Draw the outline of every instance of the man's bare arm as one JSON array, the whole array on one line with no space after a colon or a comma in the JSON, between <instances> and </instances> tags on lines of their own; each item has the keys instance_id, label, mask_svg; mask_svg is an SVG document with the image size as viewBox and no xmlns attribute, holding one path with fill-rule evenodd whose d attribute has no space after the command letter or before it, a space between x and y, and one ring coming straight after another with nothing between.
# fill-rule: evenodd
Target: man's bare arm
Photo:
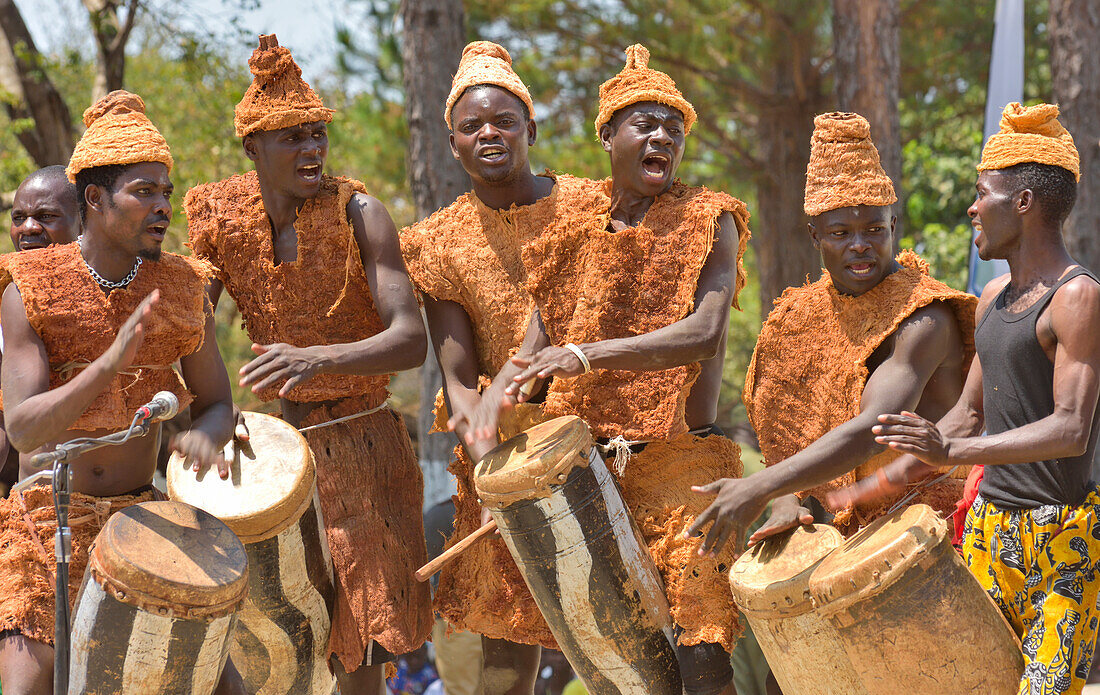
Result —
<instances>
[{"instance_id":1,"label":"man's bare arm","mask_svg":"<svg viewBox=\"0 0 1100 695\"><path fill-rule=\"evenodd\" d=\"M347 211L358 247L360 257L376 308L385 328L373 336L356 342L300 348L284 344L252 347L260 355L241 369L241 385L251 385L254 392L286 380L279 394L284 397L293 388L319 373L378 375L415 368L424 361L427 342L417 302L401 254L397 230L383 204L371 196L357 193L348 204Z\"/></svg>"},{"instance_id":2,"label":"man's bare arm","mask_svg":"<svg viewBox=\"0 0 1100 695\"><path fill-rule=\"evenodd\" d=\"M700 494L717 494L716 500L694 522L688 533L698 533L707 522L714 521L700 550L717 552L732 535L740 550L745 529L759 517L769 500L820 485L851 471L884 448L874 440L871 429L879 414L917 407L930 379L949 356L962 349L958 325L950 309L938 301L916 312L900 325L893 335L891 351L870 376L863 392L860 414L832 430L796 454L745 479L724 479L693 489Z\"/></svg>"},{"instance_id":3,"label":"man's bare arm","mask_svg":"<svg viewBox=\"0 0 1100 695\"><path fill-rule=\"evenodd\" d=\"M1054 365L1054 409L1052 414L1037 421L1002 433L984 436L947 436L932 423L911 414L892 415L882 419L880 440L896 450L912 454L930 465L961 464L1000 465L1077 457L1087 452L1100 390L1100 285L1085 276L1070 281L1057 291L1049 306L1050 327L1056 341Z\"/></svg>"},{"instance_id":4,"label":"man's bare arm","mask_svg":"<svg viewBox=\"0 0 1100 695\"><path fill-rule=\"evenodd\" d=\"M477 355L475 350L473 329L465 310L457 303L445 300L437 300L425 295L424 306L432 342L442 375L444 396L449 412L473 412L479 403ZM471 459L476 461L497 443L495 435L492 439L475 440L471 445L466 440L468 427L466 419L460 419L456 424L455 431Z\"/></svg>"},{"instance_id":5,"label":"man's bare arm","mask_svg":"<svg viewBox=\"0 0 1100 695\"><path fill-rule=\"evenodd\" d=\"M720 348L728 322L736 279L736 257L739 241L733 217L727 212L720 216L714 245L700 274L695 295L694 309L687 317L668 326L640 335L579 345L593 368L641 371L661 370L714 358ZM512 394L518 393L518 385L536 377L544 379L554 376L569 377L582 373L583 367L575 354L561 346L551 346L530 357L517 355L513 360L524 369L512 379L517 386L509 387Z\"/></svg>"},{"instance_id":6,"label":"man's bare arm","mask_svg":"<svg viewBox=\"0 0 1100 695\"><path fill-rule=\"evenodd\" d=\"M0 380L4 385L5 424L10 442L21 452L30 452L59 437L68 430L99 394L108 388L118 371L131 364L142 341L144 322L148 320L160 293L156 290L143 300L123 325L111 347L64 385L49 390L49 363L44 344L30 324L18 289L13 282L5 289L0 305L0 319L7 359L3 360Z\"/></svg>"},{"instance_id":7,"label":"man's bare arm","mask_svg":"<svg viewBox=\"0 0 1100 695\"><path fill-rule=\"evenodd\" d=\"M222 478L228 477L230 467L222 454L224 447L233 435L234 415L230 382L216 342L215 323L212 310L206 317L203 343L198 351L181 359L181 369L187 388L196 396L190 407L193 415L190 429L176 435L169 444L171 449L183 455L186 464L191 464L196 472L212 465L217 467Z\"/></svg>"}]
</instances>

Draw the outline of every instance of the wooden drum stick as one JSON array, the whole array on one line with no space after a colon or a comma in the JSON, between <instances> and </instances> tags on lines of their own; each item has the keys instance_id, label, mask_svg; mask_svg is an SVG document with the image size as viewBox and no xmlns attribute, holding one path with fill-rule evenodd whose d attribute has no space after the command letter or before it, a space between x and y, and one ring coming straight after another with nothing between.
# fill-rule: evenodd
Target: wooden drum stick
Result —
<instances>
[{"instance_id":1,"label":"wooden drum stick","mask_svg":"<svg viewBox=\"0 0 1100 695\"><path fill-rule=\"evenodd\" d=\"M479 540L498 528L495 519L490 521L462 539L415 572L415 578L421 582L426 581L452 560Z\"/></svg>"}]
</instances>

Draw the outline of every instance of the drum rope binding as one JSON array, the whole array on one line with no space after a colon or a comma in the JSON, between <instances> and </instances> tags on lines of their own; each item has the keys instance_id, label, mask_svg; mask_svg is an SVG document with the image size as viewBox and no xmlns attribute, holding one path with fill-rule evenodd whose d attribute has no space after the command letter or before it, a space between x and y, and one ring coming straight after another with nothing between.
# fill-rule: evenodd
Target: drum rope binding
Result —
<instances>
[{"instance_id":1,"label":"drum rope binding","mask_svg":"<svg viewBox=\"0 0 1100 695\"><path fill-rule=\"evenodd\" d=\"M924 488L950 478L959 466L955 465L946 472L938 476L921 482L914 486L912 490L900 499L887 510L886 515L891 514L902 507L906 505L920 493ZM957 509L950 514L946 515L945 519L949 519L959 511ZM880 475L884 478L887 483L891 482L885 478L885 474L881 473L882 469L879 469Z\"/></svg>"}]
</instances>

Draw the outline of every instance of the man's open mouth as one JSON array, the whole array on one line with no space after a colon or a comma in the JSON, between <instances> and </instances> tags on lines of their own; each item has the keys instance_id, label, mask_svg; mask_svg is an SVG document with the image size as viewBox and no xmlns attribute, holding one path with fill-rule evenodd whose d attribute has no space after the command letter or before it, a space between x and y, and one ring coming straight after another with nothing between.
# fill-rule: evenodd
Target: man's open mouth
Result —
<instances>
[{"instance_id":1,"label":"man's open mouth","mask_svg":"<svg viewBox=\"0 0 1100 695\"><path fill-rule=\"evenodd\" d=\"M847 266L849 271L858 277L864 277L869 276L875 267L875 263L868 261L862 261L860 262L852 263Z\"/></svg>"},{"instance_id":2,"label":"man's open mouth","mask_svg":"<svg viewBox=\"0 0 1100 695\"><path fill-rule=\"evenodd\" d=\"M48 247L48 241L40 237L20 237L17 242L18 250L23 251L38 249Z\"/></svg>"},{"instance_id":3,"label":"man's open mouth","mask_svg":"<svg viewBox=\"0 0 1100 695\"><path fill-rule=\"evenodd\" d=\"M661 179L665 178L670 168L671 160L669 156L663 153L655 152L645 156L642 161L642 170L647 177Z\"/></svg>"},{"instance_id":4,"label":"man's open mouth","mask_svg":"<svg viewBox=\"0 0 1100 695\"><path fill-rule=\"evenodd\" d=\"M311 164L297 168L297 174L303 179L310 182L315 182L320 179L322 168L320 164Z\"/></svg>"},{"instance_id":5,"label":"man's open mouth","mask_svg":"<svg viewBox=\"0 0 1100 695\"><path fill-rule=\"evenodd\" d=\"M162 241L165 237L168 226L168 223L156 223L147 227L147 233L158 241Z\"/></svg>"},{"instance_id":6,"label":"man's open mouth","mask_svg":"<svg viewBox=\"0 0 1100 695\"><path fill-rule=\"evenodd\" d=\"M500 161L507 156L507 151L505 148L498 146L488 146L478 150L478 157L481 159L491 163L495 163Z\"/></svg>"}]
</instances>

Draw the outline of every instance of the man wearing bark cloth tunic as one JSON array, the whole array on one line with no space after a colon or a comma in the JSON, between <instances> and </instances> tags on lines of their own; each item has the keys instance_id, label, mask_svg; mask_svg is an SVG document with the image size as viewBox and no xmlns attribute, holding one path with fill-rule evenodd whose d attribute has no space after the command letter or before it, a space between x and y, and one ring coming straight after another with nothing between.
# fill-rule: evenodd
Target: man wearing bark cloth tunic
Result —
<instances>
[{"instance_id":1,"label":"man wearing bark cloth tunic","mask_svg":"<svg viewBox=\"0 0 1100 695\"><path fill-rule=\"evenodd\" d=\"M512 359L520 369L509 391L518 398L522 382L550 379L544 408L546 416L577 415L586 422L596 437L619 445L613 471L664 581L675 625L676 649L685 693L734 693L729 655L739 630L727 577L730 557L699 557L699 541L683 535L704 505L690 490L718 477L740 476L739 448L714 425L730 311L745 280L740 260L749 236L747 207L739 200L703 187L687 187L674 177L697 114L669 76L648 67L649 52L641 45L628 47L625 69L602 85L596 131L610 157L612 178L602 184L602 204L585 219L554 224L522 251L530 290L538 309L532 320L533 348Z\"/></svg>"},{"instance_id":2,"label":"man wearing bark cloth tunic","mask_svg":"<svg viewBox=\"0 0 1100 695\"><path fill-rule=\"evenodd\" d=\"M81 220L79 203L75 186L67 180L64 165L54 165L37 170L24 179L16 190L11 211L10 235L15 251L21 251L74 242L80 232ZM5 492L18 479L18 452L10 446L3 428L2 414L0 414L0 492ZM0 339L0 354L4 348Z\"/></svg>"},{"instance_id":3,"label":"man wearing bark cloth tunic","mask_svg":"<svg viewBox=\"0 0 1100 695\"><path fill-rule=\"evenodd\" d=\"M690 530L694 534L713 521L700 552L719 552L731 538L738 554L743 547L745 531L774 498L772 518L750 538L750 544L813 518L812 507L847 535L886 511L888 503L870 506L828 505L825 515L816 500L825 502L825 492L871 474L896 455L875 443L869 429L881 413L915 409L938 418L959 395L973 351L973 298L929 277L927 264L909 250L892 258L895 219L890 209L896 198L891 182L882 169L865 119L855 113L829 113L816 117L807 176L805 203L811 241L821 254L825 272L818 281L784 291L763 326L747 373L744 396L749 418L758 435L767 468L747 478L719 480L698 488L696 493L718 496ZM925 502L942 511L953 510L963 481L951 478L923 491L915 501Z\"/></svg>"},{"instance_id":4,"label":"man wearing bark cloth tunic","mask_svg":"<svg viewBox=\"0 0 1100 695\"><path fill-rule=\"evenodd\" d=\"M74 437L101 435L128 427L136 409L162 390L172 391L195 415L191 429L175 437L169 446L200 468L216 464L223 477L229 472L221 451L232 435L232 408L229 381L214 338L214 321L205 294L210 269L204 263L160 251L171 216L171 156L166 142L144 114L144 102L136 95L116 90L83 113L87 129L73 153L66 172L79 191L85 230L77 242L11 254L0 259L3 335L7 358L3 363L3 403L10 442L21 451L20 477L36 474L30 456ZM5 694L52 693L54 609L54 507L48 482L11 495L0 503L0 676ZM88 561L89 546L112 512L154 498L152 482L159 445L159 424L149 436L84 454L72 461L72 554L68 597L74 602ZM218 692L230 692L224 676ZM179 361L182 380L172 368Z\"/></svg>"},{"instance_id":5,"label":"man wearing bark cloth tunic","mask_svg":"<svg viewBox=\"0 0 1100 695\"><path fill-rule=\"evenodd\" d=\"M1081 693L1093 659L1098 626L1097 599L1100 594L1100 491L1092 477L1092 462L1098 436L1098 395L1100 391L1100 284L1065 249L1061 229L1075 202L1081 164L1072 137L1057 120L1058 106L1044 103L1028 108L1014 102L1004 109L999 131L988 140L978 167L977 198L968 211L978 235L974 241L981 259L1006 258L1011 272L991 281L983 290L977 310L976 357L959 401L938 423L900 410L881 417L874 429L879 442L904 455L884 469L882 475L840 493L846 499L874 499L950 465L984 465L978 495L965 520L962 554L970 569L997 604L1022 641L1025 664L1020 694Z\"/></svg>"},{"instance_id":6,"label":"man wearing bark cloth tunic","mask_svg":"<svg viewBox=\"0 0 1100 695\"><path fill-rule=\"evenodd\" d=\"M497 426L497 412L504 391L518 369L508 361L523 342L533 307L520 254L522 244L539 236L554 220L583 220L596 203L599 187L595 182L563 175L533 175L526 155L537 134L531 97L512 67L508 51L494 43L479 41L466 46L443 115L451 131L451 151L470 176L474 190L401 233L402 249L411 277L423 295L431 336L442 371L446 406L453 415L449 424L463 440L450 469L457 479L455 531L449 545L479 528L484 516L473 485L473 463L500 441L534 424L539 415L535 406L516 408ZM452 627L483 635L482 689L488 695L532 693L537 674L540 644L553 649L557 646L503 540L496 536L476 544L442 570L435 606ZM437 402L437 425L447 421L443 404Z\"/></svg>"},{"instance_id":7,"label":"man wearing bark cloth tunic","mask_svg":"<svg viewBox=\"0 0 1100 695\"><path fill-rule=\"evenodd\" d=\"M386 209L359 181L323 174L328 145L326 126L333 114L304 80L289 51L272 36L262 36L249 62L255 79L235 111L235 129L256 170L193 188L185 198L191 248L215 267L211 296L215 307L224 286L236 302L258 357L240 369L241 381L266 400L280 397L283 418L304 430L316 460L320 501L336 577L336 595L329 660L344 695L382 692L384 664L420 646L430 634L432 623L428 586L415 581L413 571L426 561L421 509L424 482L401 416L387 408L389 374L420 365L427 345L417 302L402 263L397 232Z\"/></svg>"}]
</instances>

